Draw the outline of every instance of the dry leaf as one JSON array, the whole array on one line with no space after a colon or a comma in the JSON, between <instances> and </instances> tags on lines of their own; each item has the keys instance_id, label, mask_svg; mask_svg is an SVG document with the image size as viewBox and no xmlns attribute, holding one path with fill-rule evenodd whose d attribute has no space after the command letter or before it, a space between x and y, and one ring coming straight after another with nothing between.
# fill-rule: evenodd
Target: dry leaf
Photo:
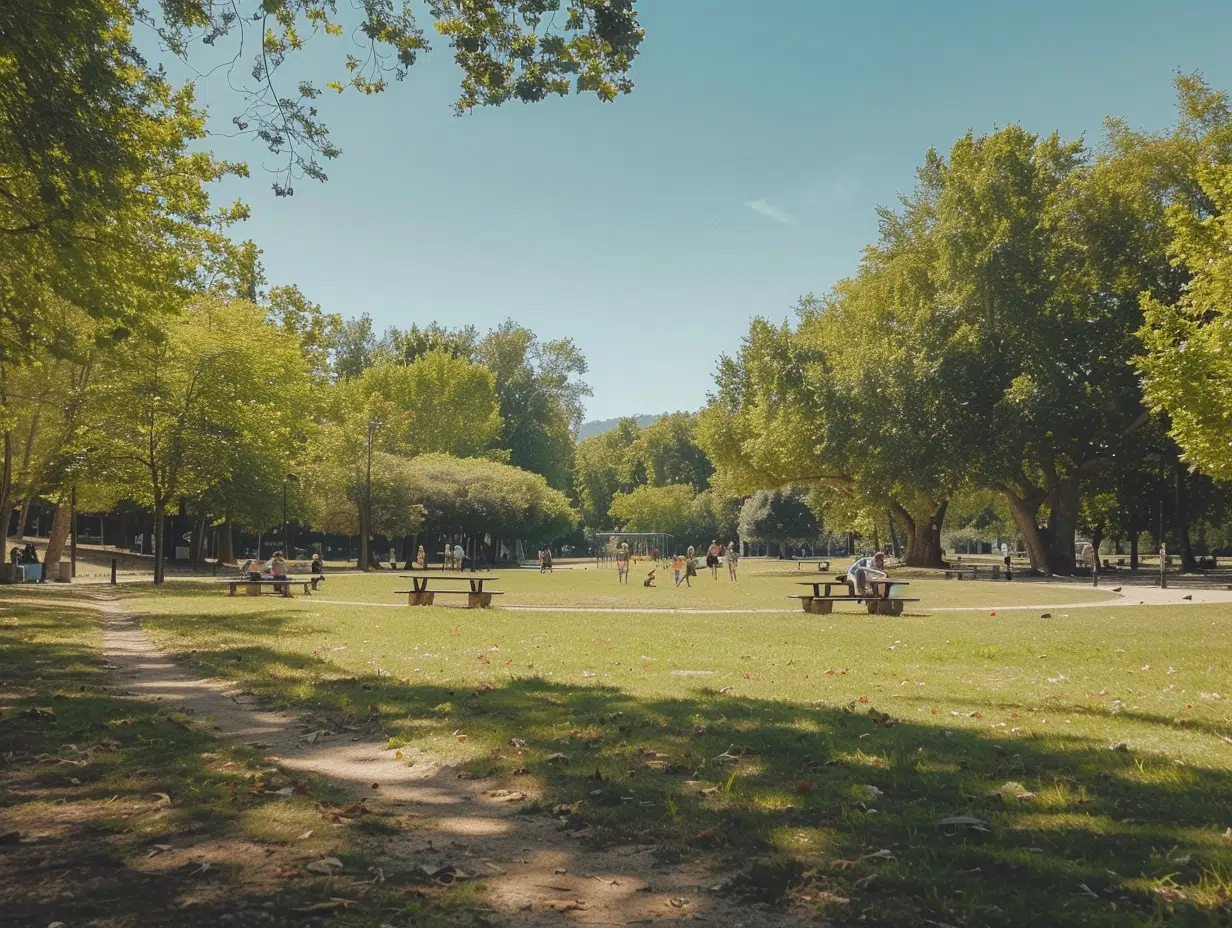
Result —
<instances>
[{"instance_id":1,"label":"dry leaf","mask_svg":"<svg viewBox=\"0 0 1232 928\"><path fill-rule=\"evenodd\" d=\"M308 830L298 836L296 840L306 840L314 834L314 830Z\"/></svg>"},{"instance_id":2,"label":"dry leaf","mask_svg":"<svg viewBox=\"0 0 1232 928\"><path fill-rule=\"evenodd\" d=\"M342 870L344 866L342 862L336 858L332 857L327 857L320 860L314 861L306 865L305 869L311 872L326 875L331 875L337 870Z\"/></svg>"},{"instance_id":3,"label":"dry leaf","mask_svg":"<svg viewBox=\"0 0 1232 928\"><path fill-rule=\"evenodd\" d=\"M352 907L358 904L353 900L334 897L327 901L306 906L292 908L292 911L305 914L329 912Z\"/></svg>"},{"instance_id":4,"label":"dry leaf","mask_svg":"<svg viewBox=\"0 0 1232 928\"><path fill-rule=\"evenodd\" d=\"M168 794L159 792L152 794L156 799L155 808L164 808L171 805L172 801Z\"/></svg>"},{"instance_id":5,"label":"dry leaf","mask_svg":"<svg viewBox=\"0 0 1232 928\"><path fill-rule=\"evenodd\" d=\"M172 845L166 844L156 844L148 851L146 857L149 858L155 857L159 854L172 850Z\"/></svg>"}]
</instances>

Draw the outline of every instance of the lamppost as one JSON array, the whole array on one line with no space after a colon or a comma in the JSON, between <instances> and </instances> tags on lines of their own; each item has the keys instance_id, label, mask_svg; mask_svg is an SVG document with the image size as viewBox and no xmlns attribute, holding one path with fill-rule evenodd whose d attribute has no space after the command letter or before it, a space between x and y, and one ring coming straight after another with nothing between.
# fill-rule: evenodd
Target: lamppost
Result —
<instances>
[{"instance_id":1,"label":"lamppost","mask_svg":"<svg viewBox=\"0 0 1232 928\"><path fill-rule=\"evenodd\" d=\"M287 515L288 487L289 482L298 482L297 474L292 473L288 473L284 476L282 513L284 544L284 555L289 561L292 556L289 541L289 525Z\"/></svg>"},{"instance_id":2,"label":"lamppost","mask_svg":"<svg viewBox=\"0 0 1232 928\"><path fill-rule=\"evenodd\" d=\"M370 557L369 550L371 530L371 476L374 432L384 424L382 420L370 419L368 423L367 440L367 457L365 487L365 515L361 529L362 533L360 549L360 557L363 562L360 568L364 571L370 571Z\"/></svg>"}]
</instances>

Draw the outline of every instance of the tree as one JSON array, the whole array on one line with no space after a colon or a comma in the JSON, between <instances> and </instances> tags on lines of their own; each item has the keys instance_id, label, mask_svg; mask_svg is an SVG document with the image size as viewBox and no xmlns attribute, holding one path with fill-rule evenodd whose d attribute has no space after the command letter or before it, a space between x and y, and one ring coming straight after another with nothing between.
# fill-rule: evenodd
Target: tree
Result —
<instances>
[{"instance_id":1,"label":"tree","mask_svg":"<svg viewBox=\"0 0 1232 928\"><path fill-rule=\"evenodd\" d=\"M632 532L658 532L673 535L680 545L694 536L696 527L695 492L690 486L682 484L661 486L642 485L626 493L615 493L610 508L610 515L617 530Z\"/></svg>"},{"instance_id":2,"label":"tree","mask_svg":"<svg viewBox=\"0 0 1232 928\"><path fill-rule=\"evenodd\" d=\"M195 499L245 469L252 451L270 446L293 447L302 426L296 414L295 397L307 395L307 368L301 351L266 321L265 309L250 303L200 296L150 338L132 337L117 347L96 379L79 444L90 451L97 493L131 499L154 510L155 583L163 581L165 516L168 505L181 498ZM281 480L266 492L281 491Z\"/></svg>"},{"instance_id":3,"label":"tree","mask_svg":"<svg viewBox=\"0 0 1232 928\"><path fill-rule=\"evenodd\" d=\"M502 425L500 447L510 450L510 464L544 475L551 486L561 489L569 487L576 435L583 413L582 399L592 394L589 386L579 378L587 372L585 357L570 339L542 342L527 328L508 320L478 343L476 358L492 372L500 402Z\"/></svg>"},{"instance_id":4,"label":"tree","mask_svg":"<svg viewBox=\"0 0 1232 928\"><path fill-rule=\"evenodd\" d=\"M741 537L748 540L772 543L778 546L780 558L787 557L793 545L816 542L822 531L815 513L808 505L805 492L797 488L772 490L759 490L745 501L740 513L739 528Z\"/></svg>"},{"instance_id":5,"label":"tree","mask_svg":"<svg viewBox=\"0 0 1232 928\"><path fill-rule=\"evenodd\" d=\"M392 405L398 420L386 423L381 430L381 442L384 449L408 456L436 452L465 457L481 454L491 448L498 439L502 426L493 375L484 367L439 351L431 351L407 365L383 364L367 369L347 393L360 401L365 397L377 395Z\"/></svg>"},{"instance_id":6,"label":"tree","mask_svg":"<svg viewBox=\"0 0 1232 928\"><path fill-rule=\"evenodd\" d=\"M579 501L584 525L591 532L602 530L610 525L609 512L616 493L627 492L646 482L644 469L636 453L635 446L641 430L633 418L621 418L614 429L585 439L578 444L575 454L574 479L574 492Z\"/></svg>"},{"instance_id":7,"label":"tree","mask_svg":"<svg viewBox=\"0 0 1232 928\"><path fill-rule=\"evenodd\" d=\"M392 0L365 1L357 23L338 19L334 0L239 0L231 4L210 0L159 0L160 17L144 14L135 0L123 0L123 9L133 11L152 26L173 53L191 62L204 52L194 42L224 51L230 85L238 90L247 105L231 119L237 131L255 136L282 162L273 186L277 195L293 195L293 181L302 176L323 181L327 177L318 158L329 160L340 155L315 107L323 89L312 80L300 80L291 88L279 87L283 64L314 42L326 44L349 33L364 51L357 55L354 48L342 54L340 74L324 84L331 92L369 95L385 91L389 76L401 81L420 56L432 48L409 4L396 5ZM454 0L426 0L437 33L447 40L463 76L456 112L517 100L528 103L576 90L609 101L633 89L628 72L644 35L638 24L633 0L487 0L477 3ZM89 6L120 7L120 0L94 0ZM257 50L246 64L241 58L254 45Z\"/></svg>"},{"instance_id":8,"label":"tree","mask_svg":"<svg viewBox=\"0 0 1232 928\"><path fill-rule=\"evenodd\" d=\"M218 226L246 215L239 205L212 214L205 185L227 174L245 171L188 149L205 134L203 114L195 108L191 89L174 91L159 74L145 69L131 42L131 13L121 0L69 0L51 16L39 4L9 3L0 14L0 225L0 359L17 364L38 347L55 345L48 333L61 304L68 303L122 332L155 323L195 277L208 250L222 248Z\"/></svg>"},{"instance_id":9,"label":"tree","mask_svg":"<svg viewBox=\"0 0 1232 928\"><path fill-rule=\"evenodd\" d=\"M1145 319L1140 332L1144 349L1135 361L1144 378L1145 397L1155 411L1166 411L1171 421L1171 433L1184 452L1185 462L1222 481L1232 479L1232 455L1227 454L1232 441L1232 182L1232 164L1195 165L1194 179L1207 202L1200 211L1178 202L1168 210L1168 223L1176 235L1171 251L1173 261L1190 279L1177 300L1169 302L1149 296L1144 300Z\"/></svg>"},{"instance_id":10,"label":"tree","mask_svg":"<svg viewBox=\"0 0 1232 928\"><path fill-rule=\"evenodd\" d=\"M636 453L640 456L648 481L655 486L684 484L699 492L705 489L714 470L709 458L695 440L697 416L691 413L677 412L662 416L653 424L643 429L636 443Z\"/></svg>"}]
</instances>

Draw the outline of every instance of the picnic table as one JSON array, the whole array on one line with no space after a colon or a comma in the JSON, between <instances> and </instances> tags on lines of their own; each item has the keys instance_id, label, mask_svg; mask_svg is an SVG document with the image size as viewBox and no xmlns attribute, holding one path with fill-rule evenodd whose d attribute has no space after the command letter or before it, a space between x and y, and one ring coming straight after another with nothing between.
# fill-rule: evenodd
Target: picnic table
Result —
<instances>
[{"instance_id":1,"label":"picnic table","mask_svg":"<svg viewBox=\"0 0 1232 928\"><path fill-rule=\"evenodd\" d=\"M484 582L498 580L496 576L448 576L424 574L420 575L400 575L401 579L412 579L412 590L396 590L395 593L408 595L408 606L429 606L434 604L435 595L466 595L468 608L490 608L493 595L503 595L502 591L484 589ZM465 589L453 588L463 583L467 585Z\"/></svg>"},{"instance_id":2,"label":"picnic table","mask_svg":"<svg viewBox=\"0 0 1232 928\"><path fill-rule=\"evenodd\" d=\"M267 578L253 579L245 577L225 579L217 581L229 585L229 595L234 597L241 588L245 595L279 595L288 598L293 598L290 588L294 585L301 587L304 596L317 589L318 584L323 578L317 575L307 578Z\"/></svg>"},{"instance_id":3,"label":"picnic table","mask_svg":"<svg viewBox=\"0 0 1232 928\"><path fill-rule=\"evenodd\" d=\"M834 602L864 602L869 614L900 615L906 602L915 602L920 600L890 594L897 587L905 587L910 584L906 581L890 579L876 579L867 581L872 590L859 595L853 590L846 578L842 577L829 581L797 581L797 585L812 587L812 594L793 595L788 598L799 599L804 611L815 614L832 614ZM838 595L832 591L836 587L842 587L844 592Z\"/></svg>"}]
</instances>

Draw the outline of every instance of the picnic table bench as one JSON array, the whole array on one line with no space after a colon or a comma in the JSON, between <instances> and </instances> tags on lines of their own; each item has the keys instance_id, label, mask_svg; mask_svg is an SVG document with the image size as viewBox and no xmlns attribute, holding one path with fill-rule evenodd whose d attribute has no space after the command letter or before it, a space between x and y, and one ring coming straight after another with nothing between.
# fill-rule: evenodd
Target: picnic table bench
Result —
<instances>
[{"instance_id":1,"label":"picnic table bench","mask_svg":"<svg viewBox=\"0 0 1232 928\"><path fill-rule=\"evenodd\" d=\"M877 579L868 581L872 592L860 594L854 592L845 577L830 581L797 581L797 585L812 587L812 594L792 595L788 598L800 599L803 611L815 614L832 614L834 602L848 602L865 603L869 614L900 615L906 602L918 602L918 598L908 598L890 595L893 588L909 586L907 581L888 579ZM835 587L842 587L844 591L841 595L832 592Z\"/></svg>"},{"instance_id":2,"label":"picnic table bench","mask_svg":"<svg viewBox=\"0 0 1232 928\"><path fill-rule=\"evenodd\" d=\"M1002 569L1000 565L974 565L972 566L952 566L945 569L944 578L960 580L967 579L978 579L983 571L991 579L1000 579Z\"/></svg>"},{"instance_id":3,"label":"picnic table bench","mask_svg":"<svg viewBox=\"0 0 1232 928\"><path fill-rule=\"evenodd\" d=\"M399 575L404 579L411 579L413 588L409 590L396 590L395 593L408 595L408 606L433 606L435 595L467 595L467 608L487 608L491 606L493 595L503 595L502 591L484 590L484 582L499 579L493 576L447 576L422 574L424 575ZM466 583L466 589L448 588L442 588L442 584L459 584Z\"/></svg>"},{"instance_id":4,"label":"picnic table bench","mask_svg":"<svg viewBox=\"0 0 1232 928\"><path fill-rule=\"evenodd\" d=\"M830 570L831 562L828 560L819 560L817 563L817 571L823 573ZM803 560L798 563L798 570L802 570L803 564Z\"/></svg>"},{"instance_id":5,"label":"picnic table bench","mask_svg":"<svg viewBox=\"0 0 1232 928\"><path fill-rule=\"evenodd\" d=\"M231 578L218 581L229 585L229 596L235 596L241 588L246 595L279 595L293 599L290 589L292 585L300 586L304 595L310 595L310 591L315 591L322 577L318 575L307 578L263 578L259 579L241 578Z\"/></svg>"}]
</instances>

